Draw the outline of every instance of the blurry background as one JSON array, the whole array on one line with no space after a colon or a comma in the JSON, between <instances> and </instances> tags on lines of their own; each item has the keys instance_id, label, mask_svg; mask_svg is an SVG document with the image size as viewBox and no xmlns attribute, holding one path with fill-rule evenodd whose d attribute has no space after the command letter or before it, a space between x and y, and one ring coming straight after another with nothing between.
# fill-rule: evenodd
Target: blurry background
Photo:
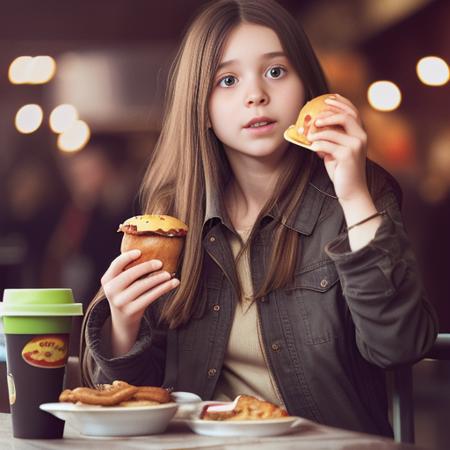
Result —
<instances>
[{"instance_id":1,"label":"blurry background","mask_svg":"<svg viewBox=\"0 0 450 450\"><path fill-rule=\"evenodd\" d=\"M135 194L159 131L166 78L170 63L188 22L205 2L200 0L170 0L163 2L144 0L107 0L64 2L57 0L2 0L0 21L0 293L7 287L72 287L78 301L87 304L97 290L100 276L119 251L120 235L114 232L119 223L132 214L139 213ZM309 35L327 74L332 90L347 96L360 108L369 136L369 156L395 175L404 190L404 219L419 261L429 298L439 312L441 331L450 332L449 273L450 263L450 92L448 78L450 55L450 2L441 0L279 0L301 22ZM449 398L448 367L422 368L417 371L434 377L433 392L417 391L419 407L418 440L432 448L450 439L435 430L442 429L439 401ZM434 392L437 400L428 401Z\"/></svg>"}]
</instances>

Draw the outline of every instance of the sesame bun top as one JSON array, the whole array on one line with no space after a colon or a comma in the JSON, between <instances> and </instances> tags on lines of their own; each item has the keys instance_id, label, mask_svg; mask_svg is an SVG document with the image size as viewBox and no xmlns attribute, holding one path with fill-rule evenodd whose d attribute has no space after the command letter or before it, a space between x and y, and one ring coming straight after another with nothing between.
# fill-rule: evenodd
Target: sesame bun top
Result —
<instances>
[{"instance_id":1,"label":"sesame bun top","mask_svg":"<svg viewBox=\"0 0 450 450\"><path fill-rule=\"evenodd\" d=\"M166 215L154 215L146 214L144 215L135 216L128 219L122 224L120 224L118 231L133 234L142 234L151 233L169 236L185 236L188 230L187 225L180 220L174 217Z\"/></svg>"},{"instance_id":2,"label":"sesame bun top","mask_svg":"<svg viewBox=\"0 0 450 450\"><path fill-rule=\"evenodd\" d=\"M307 145L311 145L311 143L306 137L310 128L312 127L317 116L324 111L331 108L324 101L333 94L325 94L320 96L316 97L309 101L302 107L295 125L293 125L286 130L285 137L292 142L299 143Z\"/></svg>"}]
</instances>

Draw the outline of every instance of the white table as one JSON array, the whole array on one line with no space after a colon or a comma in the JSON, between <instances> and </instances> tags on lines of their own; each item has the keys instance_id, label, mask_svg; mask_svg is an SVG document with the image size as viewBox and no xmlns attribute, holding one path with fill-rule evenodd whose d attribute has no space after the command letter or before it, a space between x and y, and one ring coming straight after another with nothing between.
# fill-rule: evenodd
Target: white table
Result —
<instances>
[{"instance_id":1,"label":"white table","mask_svg":"<svg viewBox=\"0 0 450 450\"><path fill-rule=\"evenodd\" d=\"M166 433L158 435L112 438L84 437L66 423L64 439L50 440L34 440L16 439L12 437L11 416L3 412L0 416L0 450L71 449L95 449L120 450L127 449L144 450L189 449L206 448L210 450L230 450L237 449L260 450L284 450L303 449L314 450L318 449L337 450L351 450L377 449L386 450L417 449L418 447L396 443L392 440L370 435L357 433L315 424L311 422L308 426L288 435L273 437L256 438L240 437L209 437L196 435L182 425L170 425Z\"/></svg>"}]
</instances>

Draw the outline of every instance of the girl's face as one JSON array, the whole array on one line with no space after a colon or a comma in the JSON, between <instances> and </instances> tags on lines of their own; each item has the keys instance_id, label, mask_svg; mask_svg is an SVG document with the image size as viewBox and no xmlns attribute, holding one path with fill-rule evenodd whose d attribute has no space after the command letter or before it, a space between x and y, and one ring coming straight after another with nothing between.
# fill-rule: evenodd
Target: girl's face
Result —
<instances>
[{"instance_id":1,"label":"girl's face","mask_svg":"<svg viewBox=\"0 0 450 450\"><path fill-rule=\"evenodd\" d=\"M214 79L214 84L208 103L211 125L217 137L223 144L228 154L232 153L258 158L273 156L281 156L288 144L283 138L283 131L296 121L299 110L304 102L304 90L302 82L287 58L277 35L272 29L260 25L244 23L237 26L230 34L226 42L222 59Z\"/></svg>"}]
</instances>

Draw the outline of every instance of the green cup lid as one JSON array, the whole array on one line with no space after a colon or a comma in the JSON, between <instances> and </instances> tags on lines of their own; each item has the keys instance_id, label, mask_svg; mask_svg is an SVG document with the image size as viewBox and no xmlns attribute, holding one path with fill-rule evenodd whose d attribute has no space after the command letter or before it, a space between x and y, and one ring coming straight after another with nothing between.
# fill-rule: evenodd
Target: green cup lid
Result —
<instances>
[{"instance_id":1,"label":"green cup lid","mask_svg":"<svg viewBox=\"0 0 450 450\"><path fill-rule=\"evenodd\" d=\"M75 303L71 289L58 289L4 289L3 303L0 303L0 316L78 316L82 315L82 303Z\"/></svg>"}]
</instances>

